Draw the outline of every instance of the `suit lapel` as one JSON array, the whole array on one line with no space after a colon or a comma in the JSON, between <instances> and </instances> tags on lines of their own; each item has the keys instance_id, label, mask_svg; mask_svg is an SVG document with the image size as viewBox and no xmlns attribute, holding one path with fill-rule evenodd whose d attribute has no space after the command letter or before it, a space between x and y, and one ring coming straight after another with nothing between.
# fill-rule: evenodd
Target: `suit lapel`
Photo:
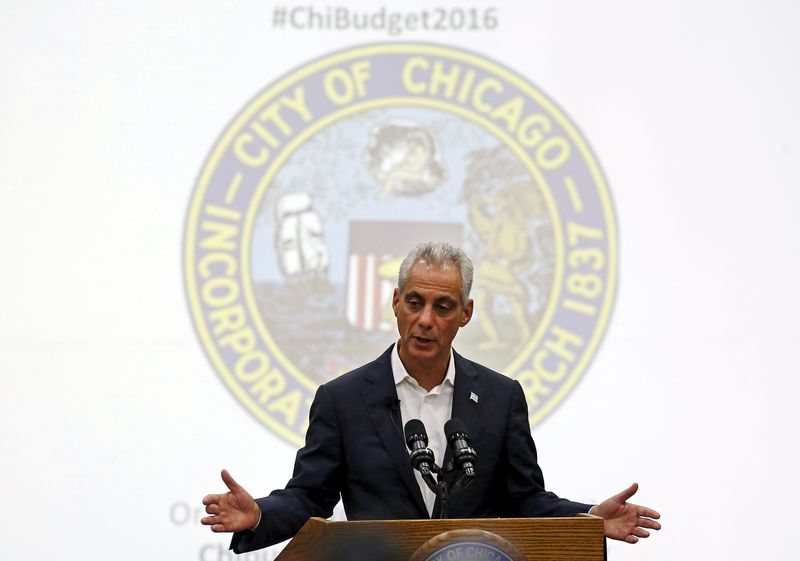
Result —
<instances>
[{"instance_id":1,"label":"suit lapel","mask_svg":"<svg viewBox=\"0 0 800 561\"><path fill-rule=\"evenodd\" d=\"M422 495L409 460L409 455L406 448L399 408L392 414L391 406L398 400L392 372L391 359L392 346L387 351L373 363L373 368L365 377L366 382L363 389L364 401L371 420L380 437L388 455L400 477L403 481L416 504L421 517L428 518L428 513L423 500Z\"/></svg>"}]
</instances>

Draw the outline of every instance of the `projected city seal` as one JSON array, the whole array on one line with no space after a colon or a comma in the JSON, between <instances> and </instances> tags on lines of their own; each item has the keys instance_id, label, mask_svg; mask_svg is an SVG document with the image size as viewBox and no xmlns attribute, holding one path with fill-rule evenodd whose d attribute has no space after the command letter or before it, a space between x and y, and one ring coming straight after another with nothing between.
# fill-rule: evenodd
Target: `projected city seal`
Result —
<instances>
[{"instance_id":1,"label":"projected city seal","mask_svg":"<svg viewBox=\"0 0 800 561\"><path fill-rule=\"evenodd\" d=\"M532 422L539 422L560 404L586 370L602 338L613 304L617 268L616 233L612 203L598 163L578 129L541 90L514 72L473 52L430 44L387 43L348 49L307 63L268 86L239 113L214 146L198 178L186 218L184 256L185 287L195 327L207 355L227 387L256 419L294 445L302 444L311 400L318 385L373 359L398 338L390 303L401 257L420 240L444 240L464 248L475 262L475 319L454 341L458 352L518 380L526 392Z\"/></svg>"}]
</instances>

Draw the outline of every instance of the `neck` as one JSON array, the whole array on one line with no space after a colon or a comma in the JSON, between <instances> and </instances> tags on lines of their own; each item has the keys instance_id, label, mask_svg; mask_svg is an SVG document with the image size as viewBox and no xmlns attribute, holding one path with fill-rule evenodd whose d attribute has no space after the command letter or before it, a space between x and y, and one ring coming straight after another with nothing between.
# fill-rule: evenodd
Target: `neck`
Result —
<instances>
[{"instance_id":1,"label":"neck","mask_svg":"<svg viewBox=\"0 0 800 561\"><path fill-rule=\"evenodd\" d=\"M443 363L440 361L415 361L404 355L402 347L399 347L398 352L401 361L408 374L417 381L420 386L429 392L435 387L441 384L444 380L446 376L449 364L449 355Z\"/></svg>"}]
</instances>

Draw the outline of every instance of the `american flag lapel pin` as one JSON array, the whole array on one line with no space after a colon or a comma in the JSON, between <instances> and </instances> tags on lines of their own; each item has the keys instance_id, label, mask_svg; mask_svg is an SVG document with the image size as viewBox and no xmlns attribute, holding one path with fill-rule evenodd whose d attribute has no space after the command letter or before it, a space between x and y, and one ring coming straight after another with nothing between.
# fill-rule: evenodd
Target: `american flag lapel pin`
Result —
<instances>
[{"instance_id":1,"label":"american flag lapel pin","mask_svg":"<svg viewBox=\"0 0 800 561\"><path fill-rule=\"evenodd\" d=\"M478 396L474 392L470 392L470 394L469 399L477 404L479 400L478 401Z\"/></svg>"}]
</instances>

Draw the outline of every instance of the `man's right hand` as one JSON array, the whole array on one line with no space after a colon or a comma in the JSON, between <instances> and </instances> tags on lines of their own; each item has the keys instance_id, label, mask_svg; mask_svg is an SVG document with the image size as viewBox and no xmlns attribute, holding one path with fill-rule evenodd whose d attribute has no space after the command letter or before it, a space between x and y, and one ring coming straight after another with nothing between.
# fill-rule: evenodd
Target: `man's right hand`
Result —
<instances>
[{"instance_id":1,"label":"man's right hand","mask_svg":"<svg viewBox=\"0 0 800 561\"><path fill-rule=\"evenodd\" d=\"M235 532L253 529L259 524L261 515L260 509L251 495L236 482L226 470L222 470L221 475L223 481L230 491L223 494L211 494L204 497L203 502L206 512L210 515L201 519L201 524L211 526L212 532Z\"/></svg>"}]
</instances>

